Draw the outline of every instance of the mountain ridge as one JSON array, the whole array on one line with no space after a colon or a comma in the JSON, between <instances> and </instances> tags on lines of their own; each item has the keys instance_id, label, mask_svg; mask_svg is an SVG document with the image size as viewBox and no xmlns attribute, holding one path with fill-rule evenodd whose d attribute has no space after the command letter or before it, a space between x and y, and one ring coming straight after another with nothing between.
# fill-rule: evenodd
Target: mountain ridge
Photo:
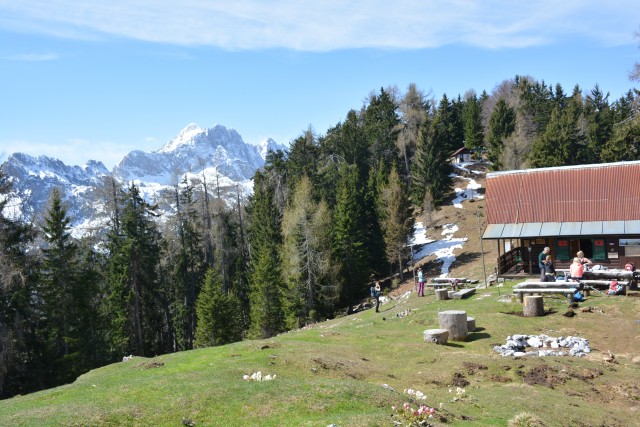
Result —
<instances>
[{"instance_id":1,"label":"mountain ridge","mask_svg":"<svg viewBox=\"0 0 640 427\"><path fill-rule=\"evenodd\" d=\"M72 228L76 235L83 235L82 229L95 229L106 220L103 207L105 203L99 189L110 175L124 186L132 182L138 186L142 195L150 202L159 202L186 177L192 183L201 179L216 183L222 187L240 189L244 193L251 193L253 174L264 165L267 150L285 150L285 146L269 138L264 140L260 146L247 144L235 130L219 125L203 129L191 122L173 138L156 150L148 152L137 150L130 151L110 172L101 161L90 160L83 166L70 166L58 159L43 155L36 157L20 152L11 154L0 167L12 180L13 188L9 195L5 215L15 219L39 219L46 212L52 188L60 189L62 200L67 206ZM164 213L172 213L170 203L162 207Z\"/></svg>"}]
</instances>

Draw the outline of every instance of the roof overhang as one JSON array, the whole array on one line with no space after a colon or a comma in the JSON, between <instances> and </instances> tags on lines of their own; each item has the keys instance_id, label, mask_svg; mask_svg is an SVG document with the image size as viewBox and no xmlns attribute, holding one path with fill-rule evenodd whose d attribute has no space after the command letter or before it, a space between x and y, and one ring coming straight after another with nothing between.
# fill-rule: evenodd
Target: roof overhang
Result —
<instances>
[{"instance_id":1,"label":"roof overhang","mask_svg":"<svg viewBox=\"0 0 640 427\"><path fill-rule=\"evenodd\" d=\"M614 235L636 235L640 234L640 220L627 220L623 221L599 221L577 222L516 223L504 224L488 224L481 239L499 239L549 237L568 237L591 236Z\"/></svg>"}]
</instances>

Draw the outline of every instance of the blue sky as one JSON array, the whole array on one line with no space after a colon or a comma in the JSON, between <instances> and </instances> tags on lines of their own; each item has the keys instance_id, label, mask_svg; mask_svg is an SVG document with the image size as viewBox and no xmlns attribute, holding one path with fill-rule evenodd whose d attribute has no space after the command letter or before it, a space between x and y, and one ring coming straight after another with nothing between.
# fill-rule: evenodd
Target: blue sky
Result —
<instances>
[{"instance_id":1,"label":"blue sky","mask_svg":"<svg viewBox=\"0 0 640 427\"><path fill-rule=\"evenodd\" d=\"M269 136L284 145L304 132L310 125L319 135L342 120L350 109L360 109L370 92L395 85L403 94L410 82L439 100L445 92L450 98L471 90L491 92L498 84L517 75L529 75L550 84L560 83L568 92L578 83L585 93L597 84L615 100L634 86L627 75L640 56L634 32L640 30L640 10L627 0L592 1L588 0L531 0L526 2L497 0L365 0L349 2L342 0L311 1L303 0L169 1L157 0L0 0L0 152L2 160L15 151L59 158L68 164L81 165L91 159L102 161L109 169L131 150L155 151L193 121L203 128L219 124L235 129L246 142L255 144Z\"/></svg>"}]
</instances>

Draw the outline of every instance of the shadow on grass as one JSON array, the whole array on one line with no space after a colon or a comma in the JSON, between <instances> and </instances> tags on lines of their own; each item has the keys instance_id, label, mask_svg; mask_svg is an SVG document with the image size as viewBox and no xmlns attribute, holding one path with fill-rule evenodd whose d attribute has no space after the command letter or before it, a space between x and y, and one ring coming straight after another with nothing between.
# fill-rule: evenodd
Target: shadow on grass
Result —
<instances>
[{"instance_id":1,"label":"shadow on grass","mask_svg":"<svg viewBox=\"0 0 640 427\"><path fill-rule=\"evenodd\" d=\"M476 329L476 332L470 333L467 340L469 342L477 341L478 340L491 338L491 335L487 333L478 333Z\"/></svg>"},{"instance_id":2,"label":"shadow on grass","mask_svg":"<svg viewBox=\"0 0 640 427\"><path fill-rule=\"evenodd\" d=\"M452 342L447 342L447 344L443 344L448 347L460 348L464 348L464 346L465 345Z\"/></svg>"}]
</instances>

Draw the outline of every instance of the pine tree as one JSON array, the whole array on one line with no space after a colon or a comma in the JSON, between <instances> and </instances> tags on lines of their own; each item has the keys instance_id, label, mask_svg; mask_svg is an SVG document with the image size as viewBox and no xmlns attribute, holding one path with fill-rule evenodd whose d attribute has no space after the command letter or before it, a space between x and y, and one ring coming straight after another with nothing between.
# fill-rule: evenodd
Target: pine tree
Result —
<instances>
[{"instance_id":1,"label":"pine tree","mask_svg":"<svg viewBox=\"0 0 640 427\"><path fill-rule=\"evenodd\" d=\"M403 161L407 188L411 188L411 173L410 164L415 152L421 124L423 123L427 116L429 103L425 100L425 96L413 83L409 85L408 90L401 102L399 108L401 116L400 130L398 134L398 148Z\"/></svg>"},{"instance_id":2,"label":"pine tree","mask_svg":"<svg viewBox=\"0 0 640 427\"><path fill-rule=\"evenodd\" d=\"M362 193L358 185L359 179L359 174L357 166L343 164L340 171L340 180L337 185L337 200L333 216L332 239L332 251L333 257L337 264L338 272L336 279L339 284L340 303L344 306L351 306L362 294L369 277L368 270L368 256L364 224L365 220L361 203Z\"/></svg>"},{"instance_id":3,"label":"pine tree","mask_svg":"<svg viewBox=\"0 0 640 427\"><path fill-rule=\"evenodd\" d=\"M502 166L502 162L501 158L505 139L509 137L515 130L515 123L516 115L514 109L508 106L504 99L499 99L491 116L489 124L488 147L487 157L492 164L492 170L501 170Z\"/></svg>"},{"instance_id":4,"label":"pine tree","mask_svg":"<svg viewBox=\"0 0 640 427\"><path fill-rule=\"evenodd\" d=\"M74 364L79 355L77 347L80 338L78 334L79 324L82 320L79 316L80 306L86 302L76 300L79 276L79 269L77 259L77 246L70 234L70 220L62 203L59 191L56 187L52 192L49 208L42 229L47 247L41 250L43 259L40 275L42 306L42 315L45 321L41 328L44 342L45 358L48 364L50 373L47 377L48 385L58 385L73 379L77 373Z\"/></svg>"},{"instance_id":5,"label":"pine tree","mask_svg":"<svg viewBox=\"0 0 640 427\"><path fill-rule=\"evenodd\" d=\"M602 161L607 162L630 161L640 160L640 114L637 114L636 116L614 126L613 136L603 147L601 154Z\"/></svg>"},{"instance_id":6,"label":"pine tree","mask_svg":"<svg viewBox=\"0 0 640 427\"><path fill-rule=\"evenodd\" d=\"M283 287L279 255L282 242L280 227L281 222L280 213L274 201L276 190L269 184L267 174L259 171L254 178L254 191L250 207L251 218L250 235L251 246L250 257L250 323L249 335L253 337L264 338L275 335L283 331L285 327L285 318L282 301Z\"/></svg>"},{"instance_id":7,"label":"pine tree","mask_svg":"<svg viewBox=\"0 0 640 427\"><path fill-rule=\"evenodd\" d=\"M449 115L446 109L439 110L431 123L427 123L422 127L418 144L416 170L416 182L417 190L414 186L415 200L424 201L427 197L435 208L439 206L446 200L450 192L452 183L451 175L453 171L450 161L451 152L449 148L451 139L450 130L447 120Z\"/></svg>"},{"instance_id":8,"label":"pine tree","mask_svg":"<svg viewBox=\"0 0 640 427\"><path fill-rule=\"evenodd\" d=\"M566 107L563 111L558 107L553 112L550 120L544 133L537 139L532 148L529 159L530 163L533 168L560 166L575 164L579 164L579 157L582 141L577 125L575 108Z\"/></svg>"},{"instance_id":9,"label":"pine tree","mask_svg":"<svg viewBox=\"0 0 640 427\"><path fill-rule=\"evenodd\" d=\"M222 345L242 340L242 318L240 300L232 293L223 293L220 273L210 269L206 274L201 292L199 293L196 305L197 319L197 326L194 346L201 347Z\"/></svg>"},{"instance_id":10,"label":"pine tree","mask_svg":"<svg viewBox=\"0 0 640 427\"><path fill-rule=\"evenodd\" d=\"M480 101L474 92L465 99L463 110L464 140L464 146L471 149L477 149L484 146L484 129L482 123L482 118L481 114L482 110Z\"/></svg>"},{"instance_id":11,"label":"pine tree","mask_svg":"<svg viewBox=\"0 0 640 427\"><path fill-rule=\"evenodd\" d=\"M111 319L109 338L113 353L117 355L130 353L142 356L162 352L161 346L165 344L163 339L156 339L162 336L166 325L162 324L163 314L158 292L157 271L160 255L159 234L152 218L155 214L155 207L148 205L142 198L137 187L131 183L122 213L120 234L115 234L112 229L109 238L109 246L110 256L107 275L109 284L109 308Z\"/></svg>"},{"instance_id":12,"label":"pine tree","mask_svg":"<svg viewBox=\"0 0 640 427\"><path fill-rule=\"evenodd\" d=\"M376 170L381 162L387 171L398 156L398 153L396 144L400 120L397 113L397 107L389 93L381 88L379 95L371 97L369 104L366 108L364 114L364 133L370 150L369 163Z\"/></svg>"},{"instance_id":13,"label":"pine tree","mask_svg":"<svg viewBox=\"0 0 640 427\"><path fill-rule=\"evenodd\" d=\"M585 163L598 163L601 155L602 148L611 137L613 132L613 116L608 101L609 94L604 95L597 84L586 99L585 112L587 123L587 140L589 157L585 159Z\"/></svg>"},{"instance_id":14,"label":"pine tree","mask_svg":"<svg viewBox=\"0 0 640 427\"><path fill-rule=\"evenodd\" d=\"M397 262L400 280L403 281L404 262L408 257L409 253L407 243L413 228L414 223L411 205L395 167L393 167L390 174L388 183L382 190L379 209L381 211L382 227L384 233L385 247L388 261L391 263Z\"/></svg>"},{"instance_id":15,"label":"pine tree","mask_svg":"<svg viewBox=\"0 0 640 427\"><path fill-rule=\"evenodd\" d=\"M34 235L32 227L5 216L5 209L9 200L7 196L11 189L11 183L6 174L0 170L0 399L18 394L25 394L41 387L44 373L38 367L40 350L34 346L33 327L36 323L33 296L36 292L34 279L29 272L33 270L33 263L27 254L28 246L32 244Z\"/></svg>"}]
</instances>

